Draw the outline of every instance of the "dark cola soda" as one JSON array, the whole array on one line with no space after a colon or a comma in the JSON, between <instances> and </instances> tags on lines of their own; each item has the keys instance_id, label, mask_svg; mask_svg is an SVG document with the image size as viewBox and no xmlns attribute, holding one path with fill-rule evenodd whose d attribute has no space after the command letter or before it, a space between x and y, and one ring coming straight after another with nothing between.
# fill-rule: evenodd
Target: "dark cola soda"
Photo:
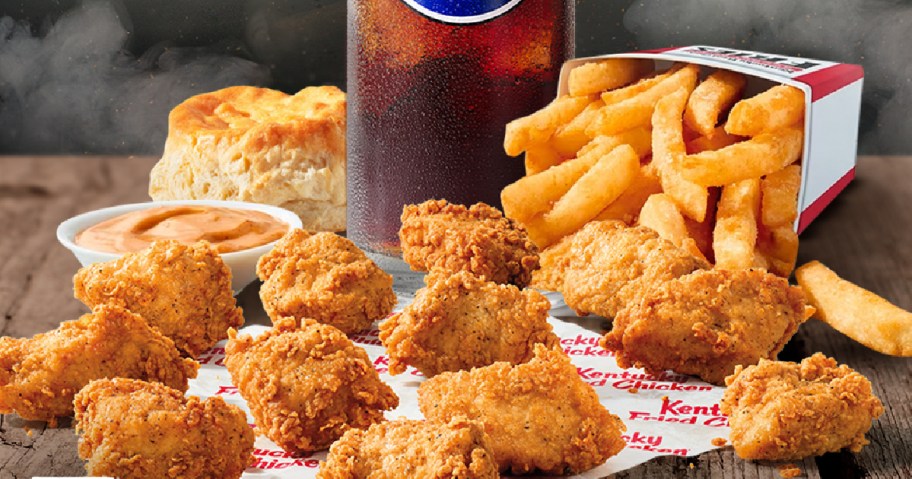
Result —
<instances>
[{"instance_id":1,"label":"dark cola soda","mask_svg":"<svg viewBox=\"0 0 912 479\"><path fill-rule=\"evenodd\" d=\"M387 256L399 256L397 235L403 205L437 197L465 205L480 201L499 206L500 189L523 175L523 159L507 157L502 150L505 123L539 109L555 97L560 65L573 54L574 0L348 0L348 236L364 249Z\"/></svg>"}]
</instances>

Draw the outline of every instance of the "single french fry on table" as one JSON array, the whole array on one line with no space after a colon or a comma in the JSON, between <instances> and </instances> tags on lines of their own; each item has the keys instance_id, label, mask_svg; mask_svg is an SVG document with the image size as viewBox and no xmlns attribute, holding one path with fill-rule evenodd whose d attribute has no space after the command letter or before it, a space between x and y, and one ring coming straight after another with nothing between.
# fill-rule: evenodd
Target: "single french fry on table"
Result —
<instances>
[{"instance_id":1,"label":"single french fry on table","mask_svg":"<svg viewBox=\"0 0 912 479\"><path fill-rule=\"evenodd\" d=\"M612 58L594 62L586 63L571 70L567 81L569 96L586 96L621 87L640 79L654 68L654 62L647 59L619 58Z\"/></svg>"},{"instance_id":2,"label":"single french fry on table","mask_svg":"<svg viewBox=\"0 0 912 479\"><path fill-rule=\"evenodd\" d=\"M633 148L628 145L620 145L612 150L608 155L601 157L597 163L572 186L568 192L555 203L553 209L545 213L544 220L549 225L550 235L545 244L538 244L539 247L544 247L579 229L592 219L609 204L614 201L628 188L635 178L640 167L639 157Z\"/></svg>"},{"instance_id":3,"label":"single french fry on table","mask_svg":"<svg viewBox=\"0 0 912 479\"><path fill-rule=\"evenodd\" d=\"M721 114L735 103L740 97L746 84L746 77L740 73L724 70L717 70L711 74L695 88L688 101L684 114L683 119L686 126L704 136L711 136Z\"/></svg>"},{"instance_id":4,"label":"single french fry on table","mask_svg":"<svg viewBox=\"0 0 912 479\"><path fill-rule=\"evenodd\" d=\"M797 123L803 119L805 110L805 94L800 89L786 85L778 85L747 99L742 100L735 104L730 113L725 126L727 133L743 136L756 136L762 133L778 130Z\"/></svg>"},{"instance_id":5,"label":"single french fry on table","mask_svg":"<svg viewBox=\"0 0 912 479\"><path fill-rule=\"evenodd\" d=\"M683 87L689 92L695 87L699 70L698 65L687 65L660 81L654 86L646 91L618 103L611 104L603 97L606 105L600 109L598 115L585 131L591 137L599 135L612 135L633 128L649 125L652 114L658 101Z\"/></svg>"},{"instance_id":6,"label":"single french fry on table","mask_svg":"<svg viewBox=\"0 0 912 479\"><path fill-rule=\"evenodd\" d=\"M582 111L593 99L589 97L574 97L564 96L556 99L543 108L529 115L512 121L506 125L504 140L504 148L506 153L511 156L516 156L529 148L530 146L547 142L558 127L568 122Z\"/></svg>"},{"instance_id":7,"label":"single french fry on table","mask_svg":"<svg viewBox=\"0 0 912 479\"><path fill-rule=\"evenodd\" d=\"M795 162L801 157L804 136L802 126L791 126L782 129L761 134L748 140L718 150L701 152L696 154L684 156L678 165L682 176L689 181L702 186L723 186L751 178L758 178L775 172Z\"/></svg>"},{"instance_id":8,"label":"single french fry on table","mask_svg":"<svg viewBox=\"0 0 912 479\"><path fill-rule=\"evenodd\" d=\"M713 236L713 247L716 268L733 270L748 269L754 264L754 253L758 235L757 218L759 213L760 197L759 178L750 178L723 187L718 206Z\"/></svg>"},{"instance_id":9,"label":"single french fry on table","mask_svg":"<svg viewBox=\"0 0 912 479\"><path fill-rule=\"evenodd\" d=\"M653 162L657 167L664 192L671 196L682 212L687 216L699 222L705 220L708 194L707 188L692 183L683 178L675 165L685 156L685 147L682 130L682 115L689 91L685 86L658 101L652 114L652 123L653 127L652 138Z\"/></svg>"},{"instance_id":10,"label":"single french fry on table","mask_svg":"<svg viewBox=\"0 0 912 479\"><path fill-rule=\"evenodd\" d=\"M801 167L797 164L787 166L781 170L768 174L761 182L761 222L768 227L787 226L791 227L798 215L797 203L801 180Z\"/></svg>"},{"instance_id":11,"label":"single french fry on table","mask_svg":"<svg viewBox=\"0 0 912 479\"><path fill-rule=\"evenodd\" d=\"M912 355L912 313L904 310L872 292L841 278L834 272L818 261L813 261L798 268L795 273L798 284L805 292L809 303L816 309L816 316L840 332L866 346L883 354L908 357Z\"/></svg>"}]
</instances>

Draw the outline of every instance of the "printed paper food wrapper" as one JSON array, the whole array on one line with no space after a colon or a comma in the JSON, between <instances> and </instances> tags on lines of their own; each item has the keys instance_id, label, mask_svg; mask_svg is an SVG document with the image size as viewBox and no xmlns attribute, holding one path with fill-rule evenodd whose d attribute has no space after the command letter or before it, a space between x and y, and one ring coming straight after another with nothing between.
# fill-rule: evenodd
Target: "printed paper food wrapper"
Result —
<instances>
[{"instance_id":1,"label":"printed paper food wrapper","mask_svg":"<svg viewBox=\"0 0 912 479\"><path fill-rule=\"evenodd\" d=\"M855 169L859 119L864 72L860 65L838 63L813 59L711 46L697 45L572 59L562 66L558 90L559 95L567 93L567 80L570 70L581 64L598 59L617 57L653 59L663 67L672 62L685 62L742 73L749 78L745 98L778 83L794 86L805 93L806 103L804 124L805 138L802 160L802 178L798 201L799 213L793 229L800 234L855 177Z\"/></svg>"},{"instance_id":2,"label":"printed paper food wrapper","mask_svg":"<svg viewBox=\"0 0 912 479\"><path fill-rule=\"evenodd\" d=\"M621 418L628 428L624 436L628 446L619 454L600 466L573 477L598 478L630 468L656 457L666 455L693 456L715 448L713 438L729 438L728 419L719 412L718 404L725 388L710 385L692 377L669 372L655 376L638 369L623 369L617 366L614 355L598 346L600 334L580 326L574 319L562 320L552 316L549 320L582 379L594 387L601 401L609 411ZM422 419L417 400L417 389L424 377L413 368L395 377L388 374L388 357L378 337L379 331L375 328L349 337L365 349L383 381L392 387L400 399L399 407L385 416L389 419L399 418ZM326 459L325 451L300 457L287 453L263 436L258 436L255 443L255 464L244 473L243 478L315 478L320 461ZM190 382L188 394L203 397L220 396L228 403L237 405L247 413L249 423L253 426L253 418L223 364L225 340L198 358L201 364L198 377ZM548 293L554 307L550 313L555 316L573 316L557 293ZM243 328L240 333L257 336L270 328L256 325ZM407 303L406 298L400 298L399 310Z\"/></svg>"}]
</instances>

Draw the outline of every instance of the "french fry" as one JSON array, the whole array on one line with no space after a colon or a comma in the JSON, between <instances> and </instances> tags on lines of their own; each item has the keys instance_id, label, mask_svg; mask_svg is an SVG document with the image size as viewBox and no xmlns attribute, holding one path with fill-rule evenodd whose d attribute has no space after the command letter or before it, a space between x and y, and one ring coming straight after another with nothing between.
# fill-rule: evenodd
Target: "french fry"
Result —
<instances>
[{"instance_id":1,"label":"french fry","mask_svg":"<svg viewBox=\"0 0 912 479\"><path fill-rule=\"evenodd\" d=\"M553 209L544 215L545 222L550 225L551 233L548 244L576 231L592 219L609 204L618 198L632 183L640 167L639 158L633 148L628 145L620 145L603 157L584 175L570 189L555 205Z\"/></svg>"},{"instance_id":2,"label":"french fry","mask_svg":"<svg viewBox=\"0 0 912 479\"><path fill-rule=\"evenodd\" d=\"M790 165L766 176L761 182L761 223L767 227L786 226L791 227L797 217L797 202L801 179L801 167L797 165Z\"/></svg>"},{"instance_id":3,"label":"french fry","mask_svg":"<svg viewBox=\"0 0 912 479\"><path fill-rule=\"evenodd\" d=\"M769 271L777 275L787 278L793 271L796 263L799 246L799 238L790 224L769 228L761 226L758 232L758 249L767 260Z\"/></svg>"},{"instance_id":4,"label":"french fry","mask_svg":"<svg viewBox=\"0 0 912 479\"><path fill-rule=\"evenodd\" d=\"M616 146L622 144L628 144L635 150L640 158L647 156L651 151L652 147L651 142L651 130L642 127L629 130L613 135L602 135L598 136L582 147L578 152L578 156L586 155L589 151L597 146L611 145Z\"/></svg>"},{"instance_id":5,"label":"french fry","mask_svg":"<svg viewBox=\"0 0 912 479\"><path fill-rule=\"evenodd\" d=\"M716 209L720 195L721 188L710 188L708 197L705 221L699 222L685 216L684 220L690 237L693 238L697 246L708 261L714 262L714 256L712 248L713 236L713 232L716 216Z\"/></svg>"},{"instance_id":6,"label":"french fry","mask_svg":"<svg viewBox=\"0 0 912 479\"><path fill-rule=\"evenodd\" d=\"M745 137L730 134L724 131L724 125L714 129L710 135L699 137L687 142L686 147L687 154L693 154L705 151L712 151L721 149L739 142L745 140Z\"/></svg>"},{"instance_id":7,"label":"french fry","mask_svg":"<svg viewBox=\"0 0 912 479\"><path fill-rule=\"evenodd\" d=\"M585 153L581 153L577 158L565 161L537 174L526 176L507 186L501 191L501 200L505 215L526 224L533 218L551 209L554 203L560 199L599 159L611 152L614 148L622 144L623 138L606 136L598 139Z\"/></svg>"},{"instance_id":8,"label":"french fry","mask_svg":"<svg viewBox=\"0 0 912 479\"><path fill-rule=\"evenodd\" d=\"M661 193L662 189L658 175L653 164L650 163L641 167L633 182L620 196L597 215L593 220L614 220L621 221L629 225L635 220L644 204L651 195Z\"/></svg>"},{"instance_id":9,"label":"french fry","mask_svg":"<svg viewBox=\"0 0 912 479\"><path fill-rule=\"evenodd\" d=\"M762 133L781 129L790 125L794 125L803 119L805 108L805 93L794 87L786 85L778 85L748 99L742 100L735 104L730 113L725 127L727 132L737 135L753 137Z\"/></svg>"},{"instance_id":10,"label":"french fry","mask_svg":"<svg viewBox=\"0 0 912 479\"><path fill-rule=\"evenodd\" d=\"M705 259L694 241L689 235L684 218L678 209L674 201L667 194L661 193L649 197L641 209L637 223L653 230L662 238L689 252L695 256Z\"/></svg>"},{"instance_id":11,"label":"french fry","mask_svg":"<svg viewBox=\"0 0 912 479\"><path fill-rule=\"evenodd\" d=\"M843 334L874 350L888 355L908 357L912 355L912 313L902 309L883 298L861 287L843 279L820 262L813 261L798 268L795 273L797 282L806 293L809 303L816 308L816 316Z\"/></svg>"},{"instance_id":12,"label":"french fry","mask_svg":"<svg viewBox=\"0 0 912 479\"><path fill-rule=\"evenodd\" d=\"M684 214L701 223L705 218L708 194L707 189L684 179L675 166L685 155L685 147L682 134L682 124L681 117L690 91L684 86L657 102L652 116L653 132L652 139L653 161L658 170L663 191L671 196Z\"/></svg>"},{"instance_id":13,"label":"french fry","mask_svg":"<svg viewBox=\"0 0 912 479\"><path fill-rule=\"evenodd\" d=\"M757 223L760 201L760 187L758 178L751 178L729 185L724 186L719 200L716 221L713 234L713 247L715 259L715 267L721 269L749 269L754 263L754 252L758 234Z\"/></svg>"},{"instance_id":14,"label":"french fry","mask_svg":"<svg viewBox=\"0 0 912 479\"><path fill-rule=\"evenodd\" d=\"M680 171L683 178L696 184L704 186L722 186L750 178L757 178L773 173L798 160L802 152L804 134L801 126L793 126L770 132L764 133L745 141L714 151L705 151L692 155L684 156L679 163Z\"/></svg>"},{"instance_id":15,"label":"french fry","mask_svg":"<svg viewBox=\"0 0 912 479\"><path fill-rule=\"evenodd\" d=\"M711 74L695 88L688 101L684 114L683 119L686 126L704 136L711 136L721 113L731 107L739 98L746 84L746 77L740 73L724 70L717 70Z\"/></svg>"},{"instance_id":16,"label":"french fry","mask_svg":"<svg viewBox=\"0 0 912 479\"><path fill-rule=\"evenodd\" d=\"M587 96L607 90L615 89L635 81L653 69L655 63L650 60L626 58L614 58L594 62L586 63L571 70L567 81L568 91L571 96Z\"/></svg>"},{"instance_id":17,"label":"french fry","mask_svg":"<svg viewBox=\"0 0 912 479\"><path fill-rule=\"evenodd\" d=\"M625 87L603 92L600 96L602 101L607 105L614 104L629 99L642 93L657 85L662 81L683 68L683 64L676 64L666 71L647 76L637 82Z\"/></svg>"},{"instance_id":18,"label":"french fry","mask_svg":"<svg viewBox=\"0 0 912 479\"><path fill-rule=\"evenodd\" d=\"M644 92L618 103L612 104L602 96L607 105L600 109L597 118L586 128L586 133L592 137L599 135L609 135L637 127L648 125L657 102L668 95L683 87L689 92L695 87L699 70L698 65L686 65Z\"/></svg>"},{"instance_id":19,"label":"french fry","mask_svg":"<svg viewBox=\"0 0 912 479\"><path fill-rule=\"evenodd\" d=\"M511 156L517 156L532 145L545 143L559 126L568 122L582 111L594 99L587 97L567 97L559 97L543 108L527 116L512 121L506 125L504 141L504 148L506 153Z\"/></svg>"},{"instance_id":20,"label":"french fry","mask_svg":"<svg viewBox=\"0 0 912 479\"><path fill-rule=\"evenodd\" d=\"M599 110L605 104L600 100L596 100L591 103L581 112L568 123L561 126L556 130L551 140L553 147L562 155L568 157L572 157L576 155L578 151L592 139L586 133L586 127L593 121Z\"/></svg>"},{"instance_id":21,"label":"french fry","mask_svg":"<svg viewBox=\"0 0 912 479\"><path fill-rule=\"evenodd\" d=\"M561 162L563 157L553 148L546 144L542 145L535 145L531 146L526 150L524 158L526 175L533 175L549 168Z\"/></svg>"}]
</instances>

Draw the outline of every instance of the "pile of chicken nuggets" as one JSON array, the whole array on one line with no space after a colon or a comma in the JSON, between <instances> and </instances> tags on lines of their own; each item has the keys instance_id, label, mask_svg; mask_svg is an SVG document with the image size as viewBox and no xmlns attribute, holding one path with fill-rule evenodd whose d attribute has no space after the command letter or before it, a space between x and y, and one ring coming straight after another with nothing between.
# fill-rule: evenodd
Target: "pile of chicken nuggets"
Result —
<instances>
[{"instance_id":1,"label":"pile of chicken nuggets","mask_svg":"<svg viewBox=\"0 0 912 479\"><path fill-rule=\"evenodd\" d=\"M721 271L646 228L609 221L594 221L540 255L523 227L486 204L464 206L433 200L404 208L400 238L404 258L414 270L429 272L413 302L394 314L393 280L350 241L332 233L288 232L258 264L261 301L275 327L258 337L236 333L245 320L232 294L230 271L209 243L156 242L147 250L81 269L74 278L75 293L93 312L30 339L0 338L0 412L54 423L58 417L75 414L80 453L90 474L122 477L239 477L252 460L254 433L241 410L217 397L204 400L183 395L200 365L192 358L227 337L225 364L261 433L290 453L330 450L319 478L498 477L502 473L573 474L599 466L624 448L624 423L601 404L594 390L580 378L548 321L549 300L531 287L561 291L574 310L613 318L614 325L599 344L615 353L620 366L690 374L715 384L729 384L721 406L731 419L733 447L742 458L788 460L866 445L864 435L884 409L865 377L818 354L798 364L775 361L777 354L812 312L801 290L780 277L759 270ZM426 420L386 420L383 413L398 407L399 397L379 376L366 352L346 337L378 322L393 375L414 367L426 377L418 389L419 407Z\"/></svg>"}]
</instances>

